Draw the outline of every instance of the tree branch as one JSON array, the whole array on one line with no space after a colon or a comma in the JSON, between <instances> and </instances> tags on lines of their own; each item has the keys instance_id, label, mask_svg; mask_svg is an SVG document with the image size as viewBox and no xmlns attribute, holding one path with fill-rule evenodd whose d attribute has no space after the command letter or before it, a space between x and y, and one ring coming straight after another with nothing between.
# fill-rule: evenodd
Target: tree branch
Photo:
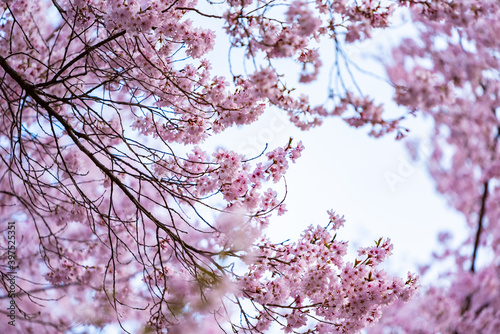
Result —
<instances>
[{"instance_id":1,"label":"tree branch","mask_svg":"<svg viewBox=\"0 0 500 334\"><path fill-rule=\"evenodd\" d=\"M471 272L475 272L475 263L479 246L480 238L483 227L483 222L485 211L486 200L488 195L488 182L487 180L484 184L484 190L481 201L481 207L480 211L479 218L476 235L475 240L473 253L472 257L472 261L470 269Z\"/></svg>"},{"instance_id":2,"label":"tree branch","mask_svg":"<svg viewBox=\"0 0 500 334\"><path fill-rule=\"evenodd\" d=\"M79 60L88 55L93 51L106 44L118 38L119 37L124 35L126 31L124 30L120 32L115 34L96 44L89 47L86 47L84 52L81 53L69 62L63 67L53 76L51 80L45 83L44 82L44 86L50 85L50 84L54 83L59 76L65 71Z\"/></svg>"},{"instance_id":3,"label":"tree branch","mask_svg":"<svg viewBox=\"0 0 500 334\"><path fill-rule=\"evenodd\" d=\"M162 223L133 196L124 184L89 151L79 140L81 138L89 140L88 136L74 130L72 126L59 114L50 106L48 102L41 98L35 86L29 83L25 80L9 65L4 57L0 56L0 65L19 85L31 97L35 100L35 102L48 112L49 116L55 118L61 124L68 135L80 150L106 175L115 183L138 209L156 225L162 230L187 253L196 253L210 259L212 253L200 250L186 243L176 234ZM194 266L198 267L193 258L192 260ZM218 267L220 267L212 260L210 261ZM200 267L197 269L204 269Z\"/></svg>"}]
</instances>

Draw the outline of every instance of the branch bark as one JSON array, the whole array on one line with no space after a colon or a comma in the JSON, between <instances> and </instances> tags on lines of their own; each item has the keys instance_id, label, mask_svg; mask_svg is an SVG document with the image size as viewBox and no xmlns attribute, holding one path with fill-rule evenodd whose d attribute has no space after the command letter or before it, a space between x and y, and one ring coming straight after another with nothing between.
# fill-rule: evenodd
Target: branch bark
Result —
<instances>
[{"instance_id":1,"label":"branch bark","mask_svg":"<svg viewBox=\"0 0 500 334\"><path fill-rule=\"evenodd\" d=\"M475 272L475 263L479 246L481 233L483 228L483 224L485 211L485 207L488 194L488 182L487 180L484 184L484 190L481 201L481 207L480 211L478 224L476 234L474 246L472 258L472 261L470 269L471 272Z\"/></svg>"}]
</instances>

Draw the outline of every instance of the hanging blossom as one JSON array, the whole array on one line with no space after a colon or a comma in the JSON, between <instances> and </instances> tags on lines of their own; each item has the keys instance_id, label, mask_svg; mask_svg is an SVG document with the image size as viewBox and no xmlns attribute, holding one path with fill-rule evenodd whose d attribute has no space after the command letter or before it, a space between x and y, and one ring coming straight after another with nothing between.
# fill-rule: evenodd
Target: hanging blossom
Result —
<instances>
[{"instance_id":1,"label":"hanging blossom","mask_svg":"<svg viewBox=\"0 0 500 334\"><path fill-rule=\"evenodd\" d=\"M358 257L353 262L345 262L344 258L347 252L347 242L337 240L337 232L344 220L335 214L331 227L309 226L296 243L286 244L272 244L268 239L262 239L258 246L249 254L254 260L249 268L249 272L239 278L242 288L241 295L251 300L256 307L257 314L251 317L256 321L246 323L242 328L251 328L260 332L267 330L275 321L282 325L285 333L294 332L315 323L308 329L318 333L354 333L374 323L381 317L383 308L397 300L407 302L415 294L418 284L418 277L409 273L406 281L391 277L378 267L392 252L392 245L389 239L380 239L375 242L375 246L358 249Z\"/></svg>"}]
</instances>

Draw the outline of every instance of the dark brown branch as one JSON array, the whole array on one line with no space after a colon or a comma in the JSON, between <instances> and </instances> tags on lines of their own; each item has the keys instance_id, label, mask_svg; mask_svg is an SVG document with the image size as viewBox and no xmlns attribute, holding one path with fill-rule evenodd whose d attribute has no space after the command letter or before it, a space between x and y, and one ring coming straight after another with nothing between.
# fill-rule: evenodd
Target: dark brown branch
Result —
<instances>
[{"instance_id":1,"label":"dark brown branch","mask_svg":"<svg viewBox=\"0 0 500 334\"><path fill-rule=\"evenodd\" d=\"M191 11L193 11L200 15L205 17L212 18L222 19L222 16L214 15L210 14L206 14L202 12L195 8L181 7L177 7L174 9L178 10Z\"/></svg>"},{"instance_id":2,"label":"dark brown branch","mask_svg":"<svg viewBox=\"0 0 500 334\"><path fill-rule=\"evenodd\" d=\"M470 269L471 272L475 272L475 263L479 246L481 233L483 228L483 223L485 211L486 201L488 194L488 182L487 180L484 184L484 190L481 201L481 205L478 224L477 229L474 246L472 258L472 261Z\"/></svg>"},{"instance_id":3,"label":"dark brown branch","mask_svg":"<svg viewBox=\"0 0 500 334\"><path fill-rule=\"evenodd\" d=\"M56 73L51 80L43 84L45 86L49 85L55 82L58 77L74 64L78 61L84 57L89 55L91 52L108 43L124 35L126 31L122 31L118 33L117 33L98 43L89 47L86 47L84 52L81 53L69 62Z\"/></svg>"}]
</instances>

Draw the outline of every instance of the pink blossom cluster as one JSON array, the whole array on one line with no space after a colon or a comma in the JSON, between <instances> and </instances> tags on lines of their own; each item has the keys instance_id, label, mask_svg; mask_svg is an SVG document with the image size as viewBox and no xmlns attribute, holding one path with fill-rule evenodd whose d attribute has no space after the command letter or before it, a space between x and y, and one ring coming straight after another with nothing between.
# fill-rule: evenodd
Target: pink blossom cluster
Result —
<instances>
[{"instance_id":1,"label":"pink blossom cluster","mask_svg":"<svg viewBox=\"0 0 500 334\"><path fill-rule=\"evenodd\" d=\"M487 228L494 240L498 240L498 219L500 212L494 203L498 201L498 186L496 182L500 177L498 166L500 150L498 143L498 129L499 125L498 110L500 106L500 85L496 75L500 66L498 52L500 43L495 43L495 35L497 20L500 16L500 7L495 1L455 1L453 5L441 0L423 5L408 1L413 8L415 21L422 23L421 44L410 40L404 42L401 48L395 50L394 55L398 65L389 68L389 75L397 87L395 99L400 104L432 116L436 124L433 139L434 145L431 157L430 171L437 183L437 190L444 194L455 208L464 214L471 228L475 230L478 223L477 218L485 190L488 196L485 206L489 223ZM414 65L410 67L403 65L403 61L410 58L415 59ZM492 37L488 42L484 41L484 35ZM440 21L434 21L439 14ZM434 41L439 37L440 43ZM485 183L491 184L485 187Z\"/></svg>"},{"instance_id":2,"label":"pink blossom cluster","mask_svg":"<svg viewBox=\"0 0 500 334\"><path fill-rule=\"evenodd\" d=\"M95 275L95 267L83 266L76 263L72 263L67 260L63 260L55 269L48 272L45 276L46 280L52 284L57 285L69 284L76 282L89 283L91 277Z\"/></svg>"},{"instance_id":3,"label":"pink blossom cluster","mask_svg":"<svg viewBox=\"0 0 500 334\"><path fill-rule=\"evenodd\" d=\"M304 147L301 141L296 146L292 146L292 139L287 145L266 153L267 162L260 162L254 165L235 152L220 149L212 155L211 161L203 150L197 147L182 160L172 157L159 161L155 168L155 176L166 180L183 178L193 186L186 190L199 196L210 196L216 193L220 192L229 206L238 206L242 205L248 210L255 211L261 214L269 212L281 205L281 213L284 213L285 207L278 199L276 191L269 189L261 193L261 188L269 181L276 183L280 181L288 168L288 160L294 162L299 158Z\"/></svg>"},{"instance_id":4,"label":"pink blossom cluster","mask_svg":"<svg viewBox=\"0 0 500 334\"><path fill-rule=\"evenodd\" d=\"M397 300L408 301L415 292L418 284L417 277L410 273L406 282L399 278L391 278L377 266L391 254L392 245L389 240L377 240L375 247L361 248L358 253L361 259L355 259L354 263L343 261L347 251L347 242L336 240L337 233L333 236L328 228L310 226L302 235L298 242L289 244L272 244L264 239L251 255L258 260L251 264L249 272L239 279L243 287L242 296L251 300L256 307L255 321L245 325L254 327L258 331L265 331L274 321L282 324L285 333L295 332L306 326L318 333L354 333L377 321L381 316L382 308Z\"/></svg>"},{"instance_id":5,"label":"pink blossom cluster","mask_svg":"<svg viewBox=\"0 0 500 334\"><path fill-rule=\"evenodd\" d=\"M273 17L264 14L266 7L252 6L251 2L234 2L224 15L226 22L226 31L231 38L232 46L245 49L247 57L256 59L263 52L266 63L278 58L293 57L301 64L302 70L298 82L309 83L317 79L322 63L314 43L328 37L343 38L345 42L350 43L370 37L372 29L389 27L389 19L394 11L394 6L385 6L381 2L369 0L358 2L342 1L326 2L318 0L313 6L305 1L294 1L288 5L284 20L279 16ZM281 85L274 73L264 77L274 77L266 84L268 88L272 81L276 83L273 95L269 96L270 102L288 112L290 119L295 125L304 130L320 125L324 116L340 116L355 100L351 93L341 94L341 103L336 105L332 110L326 110L323 105L311 106L307 97L292 98L287 92L292 91ZM376 137L399 128L398 122L379 119L347 117L347 122L356 126L370 125L375 129L370 133ZM367 98L364 102L366 109L365 115L379 113L383 110ZM352 106L357 109L357 105Z\"/></svg>"},{"instance_id":6,"label":"pink blossom cluster","mask_svg":"<svg viewBox=\"0 0 500 334\"><path fill-rule=\"evenodd\" d=\"M451 279L451 283L448 287L431 286L409 303L404 304L397 301L387 309L378 325L368 331L371 333L385 333L389 331L395 331L403 333L497 333L500 329L500 308L498 304L500 291L499 270L497 266L492 265L482 269L478 272L472 273L465 271L455 273Z\"/></svg>"},{"instance_id":7,"label":"pink blossom cluster","mask_svg":"<svg viewBox=\"0 0 500 334\"><path fill-rule=\"evenodd\" d=\"M374 0L365 0L357 2L353 5L347 6L348 1L344 0L333 3L337 10L342 6L346 7L343 17L348 18L350 23L348 26L346 36L346 41L352 42L365 39L371 37L372 30L375 28L384 28L389 26L389 20L395 9L394 4L384 7L380 1Z\"/></svg>"},{"instance_id":8,"label":"pink blossom cluster","mask_svg":"<svg viewBox=\"0 0 500 334\"><path fill-rule=\"evenodd\" d=\"M342 227L344 226L345 221L344 216L341 216L334 211L333 212L333 209L327 211L328 214L330 219L329 223L332 224L332 229L337 230Z\"/></svg>"},{"instance_id":9,"label":"pink blossom cluster","mask_svg":"<svg viewBox=\"0 0 500 334\"><path fill-rule=\"evenodd\" d=\"M408 108L431 116L434 122L429 170L436 183L437 190L444 195L450 205L464 215L470 236L457 246L448 242L450 233L443 233L439 239L444 248L435 258L434 266L438 268L444 260L451 260L456 266L441 273L443 282L427 288L427 292L406 306L395 304L382 319L381 325L372 331L379 333L394 331L405 333L495 333L500 331L499 322L498 287L500 248L500 171L498 167L500 159L500 117L500 84L498 75L500 66L500 38L498 34L500 15L500 4L496 1L457 0L453 1L402 1L410 6L413 19L419 27L420 35L418 40L405 40L394 51L394 63L388 66L388 73L396 88L395 101Z\"/></svg>"}]
</instances>

